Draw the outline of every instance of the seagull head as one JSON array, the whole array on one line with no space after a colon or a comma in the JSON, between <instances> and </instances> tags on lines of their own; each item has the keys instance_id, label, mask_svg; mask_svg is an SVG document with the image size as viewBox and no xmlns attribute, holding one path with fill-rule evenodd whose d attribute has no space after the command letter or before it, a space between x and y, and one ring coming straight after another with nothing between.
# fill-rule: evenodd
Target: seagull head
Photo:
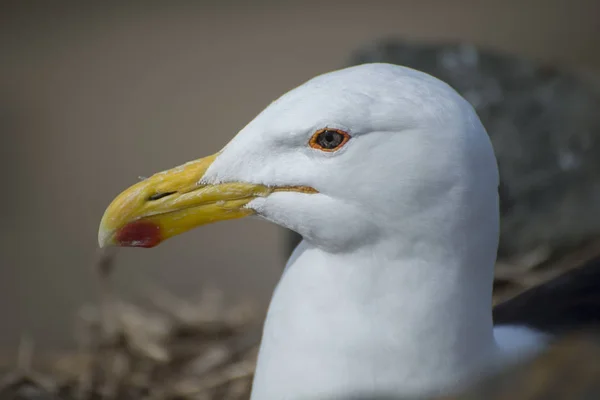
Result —
<instances>
[{"instance_id":1,"label":"seagull head","mask_svg":"<svg viewBox=\"0 0 600 400\"><path fill-rule=\"evenodd\" d=\"M114 199L105 212L99 228L99 245L152 247L169 238L199 226L219 221L257 215L299 233L311 244L331 253L354 250L391 239L407 247L441 243L451 237L454 246L464 247L462 232L470 228L474 237L483 238L495 252L498 226L497 195L498 175L495 157L488 136L471 106L447 84L422 72L391 64L365 64L328 73L312 79L275 100L217 153L156 174L128 188Z\"/></svg>"}]
</instances>

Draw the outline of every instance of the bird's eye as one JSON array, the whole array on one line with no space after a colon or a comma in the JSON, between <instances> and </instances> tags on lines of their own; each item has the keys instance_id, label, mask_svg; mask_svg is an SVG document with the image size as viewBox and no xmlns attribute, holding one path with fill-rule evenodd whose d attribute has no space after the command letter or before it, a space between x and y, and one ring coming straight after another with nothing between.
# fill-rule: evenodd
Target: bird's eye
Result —
<instances>
[{"instance_id":1,"label":"bird's eye","mask_svg":"<svg viewBox=\"0 0 600 400\"><path fill-rule=\"evenodd\" d=\"M350 138L350 136L347 132L337 129L326 128L316 131L310 140L309 145L313 148L318 149L324 151L332 152L337 150L343 146Z\"/></svg>"}]
</instances>

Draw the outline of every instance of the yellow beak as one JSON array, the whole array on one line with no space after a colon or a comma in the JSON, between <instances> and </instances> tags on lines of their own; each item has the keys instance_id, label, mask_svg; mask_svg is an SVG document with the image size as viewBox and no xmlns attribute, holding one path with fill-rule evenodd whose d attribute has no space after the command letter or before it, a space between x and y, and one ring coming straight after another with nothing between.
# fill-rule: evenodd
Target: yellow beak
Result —
<instances>
[{"instance_id":1,"label":"yellow beak","mask_svg":"<svg viewBox=\"0 0 600 400\"><path fill-rule=\"evenodd\" d=\"M297 191L314 194L315 189L304 187L285 187L275 188L262 185L237 182L208 185L199 184L200 180L217 156L215 154L154 175L130 187L117 196L105 211L100 224L98 238L100 247L113 245L127 247L153 247L167 239L196 227L214 222L244 217L253 214L253 210L243 207L256 197L264 197L275 191Z\"/></svg>"},{"instance_id":2,"label":"yellow beak","mask_svg":"<svg viewBox=\"0 0 600 400\"><path fill-rule=\"evenodd\" d=\"M111 245L137 247L152 247L169 238L198 226L218 221L239 218L252 214L252 210L243 207L254 198L268 195L273 190L265 186L242 183L227 183L215 185L202 185L198 183L217 155L215 154L154 175L128 188L114 199L105 212L100 224L98 238L100 247Z\"/></svg>"}]
</instances>

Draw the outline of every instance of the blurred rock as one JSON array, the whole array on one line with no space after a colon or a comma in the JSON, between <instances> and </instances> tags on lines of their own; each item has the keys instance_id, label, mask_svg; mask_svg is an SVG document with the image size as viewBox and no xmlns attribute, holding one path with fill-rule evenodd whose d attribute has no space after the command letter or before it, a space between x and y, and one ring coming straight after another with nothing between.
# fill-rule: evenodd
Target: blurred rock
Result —
<instances>
[{"instance_id":1,"label":"blurred rock","mask_svg":"<svg viewBox=\"0 0 600 400\"><path fill-rule=\"evenodd\" d=\"M485 378L473 387L458 395L436 397L430 400L530 400L588 400L600 398L600 365L597 361L600 356L600 338L597 331L583 331L566 336L555 342L546 350L532 360L521 363L492 376ZM358 396L343 400L416 400L391 396L386 397Z\"/></svg>"},{"instance_id":2,"label":"blurred rock","mask_svg":"<svg viewBox=\"0 0 600 400\"><path fill-rule=\"evenodd\" d=\"M500 190L502 220L499 258L526 254L542 246L549 246L553 252L576 246L600 234L600 111L600 90L596 81L555 67L540 65L533 61L482 49L466 44L441 44L409 43L396 40L383 40L360 49L352 55L348 64L353 65L374 62L384 62L408 66L428 73L450 84L474 106L492 139L500 168L501 183Z\"/></svg>"},{"instance_id":3,"label":"blurred rock","mask_svg":"<svg viewBox=\"0 0 600 400\"><path fill-rule=\"evenodd\" d=\"M7 376L0 381L0 399L5 400L61 400L53 392L54 388L49 388L47 384L26 374L17 374Z\"/></svg>"},{"instance_id":4,"label":"blurred rock","mask_svg":"<svg viewBox=\"0 0 600 400\"><path fill-rule=\"evenodd\" d=\"M403 65L426 72L450 84L474 106L492 139L500 167L501 181L500 193L502 222L499 258L526 254L540 247L549 246L553 252L578 245L600 234L600 90L596 82L558 68L538 64L533 61L482 49L466 44L438 44L410 43L393 40L383 40L360 49L351 56L349 64L353 65L372 62L385 62Z\"/></svg>"},{"instance_id":5,"label":"blurred rock","mask_svg":"<svg viewBox=\"0 0 600 400\"><path fill-rule=\"evenodd\" d=\"M462 395L438 400L475 400L479 399L498 400L575 400L596 399L600 398L600 364L597 359L600 355L600 338L596 330L589 330L575 333L565 336L556 341L536 358L522 363L495 376L489 377Z\"/></svg>"}]
</instances>

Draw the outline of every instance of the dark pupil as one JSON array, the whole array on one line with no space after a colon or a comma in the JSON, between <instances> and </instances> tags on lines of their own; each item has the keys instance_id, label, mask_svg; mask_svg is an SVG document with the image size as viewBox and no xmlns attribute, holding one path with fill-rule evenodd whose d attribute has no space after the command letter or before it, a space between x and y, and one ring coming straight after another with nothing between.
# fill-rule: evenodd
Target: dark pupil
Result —
<instances>
[{"instance_id":1,"label":"dark pupil","mask_svg":"<svg viewBox=\"0 0 600 400\"><path fill-rule=\"evenodd\" d=\"M318 143L322 148L329 149L333 149L337 147L342 143L343 139L343 135L335 131L328 130L321 133L318 138Z\"/></svg>"}]
</instances>

